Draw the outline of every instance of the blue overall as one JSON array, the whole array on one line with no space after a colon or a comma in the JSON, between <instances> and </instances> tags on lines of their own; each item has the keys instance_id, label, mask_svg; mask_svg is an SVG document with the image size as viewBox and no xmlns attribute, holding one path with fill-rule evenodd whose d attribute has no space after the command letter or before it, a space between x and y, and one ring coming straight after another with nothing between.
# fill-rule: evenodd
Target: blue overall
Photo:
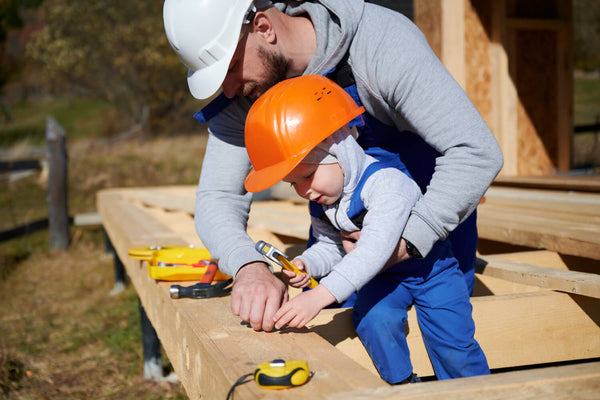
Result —
<instances>
[{"instance_id":1,"label":"blue overall","mask_svg":"<svg viewBox=\"0 0 600 400\"><path fill-rule=\"evenodd\" d=\"M413 370L405 334L411 327L407 326L407 309L414 305L423 339L437 378L446 379L489 374L486 357L474 337L475 329L467 285L455 259L448 239L436 243L430 253L423 260L412 259L396 264L374 278L357 292L353 312L353 323L358 334L382 378L390 383L399 383L411 378ZM352 196L347 215L360 229L366 211L360 195L365 183L370 176L381 168L394 167L410 175L401 161L397 158L388 157L385 161L378 161L369 165L361 177ZM324 213L322 207L311 206L311 214L320 219Z\"/></svg>"}]
</instances>

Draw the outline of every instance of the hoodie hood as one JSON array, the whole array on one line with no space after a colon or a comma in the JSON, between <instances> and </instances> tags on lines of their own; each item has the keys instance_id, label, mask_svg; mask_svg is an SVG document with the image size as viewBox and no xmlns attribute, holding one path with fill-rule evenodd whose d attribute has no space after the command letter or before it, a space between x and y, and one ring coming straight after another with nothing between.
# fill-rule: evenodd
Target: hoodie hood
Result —
<instances>
[{"instance_id":1,"label":"hoodie hood","mask_svg":"<svg viewBox=\"0 0 600 400\"><path fill-rule=\"evenodd\" d=\"M343 196L347 195L351 196L359 181L362 173L370 162L371 157L365 154L362 149L356 141L357 133L356 128L351 128L347 125L340 129L321 142L317 147L318 148L327 152L335 157L340 165L344 175L344 181Z\"/></svg>"},{"instance_id":2,"label":"hoodie hood","mask_svg":"<svg viewBox=\"0 0 600 400\"><path fill-rule=\"evenodd\" d=\"M273 2L274 6L289 15L295 15L308 14L316 30L317 49L303 74L325 74L334 68L346 55L361 20L364 8L364 0L322 0L318 2L304 1Z\"/></svg>"}]
</instances>

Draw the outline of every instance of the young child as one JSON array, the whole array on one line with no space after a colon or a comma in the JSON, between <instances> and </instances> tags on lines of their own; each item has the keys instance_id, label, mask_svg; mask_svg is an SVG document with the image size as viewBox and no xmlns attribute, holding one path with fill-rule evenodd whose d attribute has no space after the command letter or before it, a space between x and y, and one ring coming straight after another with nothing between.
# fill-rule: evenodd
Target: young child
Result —
<instances>
[{"instance_id":1,"label":"young child","mask_svg":"<svg viewBox=\"0 0 600 400\"><path fill-rule=\"evenodd\" d=\"M250 193L264 190L281 180L291 183L298 195L311 201L312 232L315 243L293 261L299 268L320 279L318 287L303 292L281 306L274 318L276 327L302 327L315 317L323 308L335 302L341 302L358 291L353 313L353 324L382 378L391 383L415 382L418 378L413 373L404 331L408 307L414 305L425 344L438 379L442 379L489 374L486 358L474 337L475 330L467 286L447 241L438 242L425 259L411 259L383 268L395 250L412 208L422 194L398 157L391 154L378 160L365 153L355 140L356 130L348 124L364 112L341 87L324 77L307 75L281 82L270 89L253 104L246 121L245 138L249 156L254 168L246 178L245 185ZM341 232L360 231L360 236L351 252L344 253ZM292 286L304 287L309 283L306 275L295 276L284 271L285 277Z\"/></svg>"}]
</instances>

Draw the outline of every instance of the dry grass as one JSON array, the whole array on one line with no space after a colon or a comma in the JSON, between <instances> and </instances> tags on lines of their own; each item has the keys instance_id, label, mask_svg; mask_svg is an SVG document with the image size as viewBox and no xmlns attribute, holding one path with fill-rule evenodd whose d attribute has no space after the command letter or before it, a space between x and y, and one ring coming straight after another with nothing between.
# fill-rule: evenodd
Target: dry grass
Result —
<instances>
[{"instance_id":1,"label":"dry grass","mask_svg":"<svg viewBox=\"0 0 600 400\"><path fill-rule=\"evenodd\" d=\"M182 399L186 396L180 385L148 381L143 378L142 348L136 294L132 287L114 297L109 294L114 284L111 258L105 254L102 247L95 244L94 232L84 232L79 241L66 252L34 253L25 261L4 281L0 283L0 328L2 335L0 342L0 383L6 399Z\"/></svg>"},{"instance_id":2,"label":"dry grass","mask_svg":"<svg viewBox=\"0 0 600 400\"><path fill-rule=\"evenodd\" d=\"M144 380L143 375L143 358L137 296L132 287L114 297L109 294L114 284L113 260L105 251L104 237L101 228L71 228L72 243L68 251L52 252L48 250L47 230L0 244L0 399L186 399L182 385ZM179 184L194 184L198 178L207 136L199 135L149 141L131 141L108 146L92 141L80 141L69 146L69 194L70 214L94 211L96 190L109 187L144 186ZM3 181L7 188L0 197L3 205L0 210L1 230L47 215L44 186L38 182L38 175L9 184ZM162 362L168 367L166 355Z\"/></svg>"}]
</instances>

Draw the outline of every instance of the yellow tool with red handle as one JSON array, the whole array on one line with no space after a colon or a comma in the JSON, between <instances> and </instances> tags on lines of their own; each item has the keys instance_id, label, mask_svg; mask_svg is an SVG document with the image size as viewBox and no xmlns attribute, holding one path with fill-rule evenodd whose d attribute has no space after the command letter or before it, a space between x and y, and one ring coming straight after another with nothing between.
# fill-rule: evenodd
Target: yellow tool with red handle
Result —
<instances>
[{"instance_id":1,"label":"yellow tool with red handle","mask_svg":"<svg viewBox=\"0 0 600 400\"><path fill-rule=\"evenodd\" d=\"M163 245L161 246L148 246L136 247L129 249L128 253L131 258L142 260L148 262L148 273L150 277L157 280L170 281L202 281L206 280L209 282L215 281L220 282L231 278L213 267L217 265L217 261L212 259L208 250L204 248L198 248L181 245Z\"/></svg>"}]
</instances>

